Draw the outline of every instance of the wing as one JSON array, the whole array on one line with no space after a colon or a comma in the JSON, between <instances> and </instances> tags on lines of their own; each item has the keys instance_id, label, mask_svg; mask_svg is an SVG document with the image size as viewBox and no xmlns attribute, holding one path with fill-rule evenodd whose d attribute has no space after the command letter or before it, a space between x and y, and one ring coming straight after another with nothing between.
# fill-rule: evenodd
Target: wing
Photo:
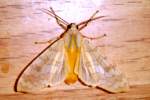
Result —
<instances>
[{"instance_id":1,"label":"wing","mask_svg":"<svg viewBox=\"0 0 150 100\"><path fill-rule=\"evenodd\" d=\"M127 80L123 74L115 67L107 63L106 59L103 58L100 53L99 48L95 48L88 40L83 40L83 45L81 49L80 64L77 72L79 76L79 79L85 84L91 86L95 86L103 89L107 91L116 93L117 92L124 92L128 90L129 88Z\"/></svg>"},{"instance_id":2,"label":"wing","mask_svg":"<svg viewBox=\"0 0 150 100\"><path fill-rule=\"evenodd\" d=\"M63 68L64 62L64 47L63 43L64 43L62 39L59 40L53 44L48 46L47 48L42 51L38 57L35 57L35 59L29 63L20 75L17 80L15 85L15 89L16 91L25 92L36 92L41 90L46 87L50 86L55 85L63 81L64 81L65 71L64 66Z\"/></svg>"}]
</instances>

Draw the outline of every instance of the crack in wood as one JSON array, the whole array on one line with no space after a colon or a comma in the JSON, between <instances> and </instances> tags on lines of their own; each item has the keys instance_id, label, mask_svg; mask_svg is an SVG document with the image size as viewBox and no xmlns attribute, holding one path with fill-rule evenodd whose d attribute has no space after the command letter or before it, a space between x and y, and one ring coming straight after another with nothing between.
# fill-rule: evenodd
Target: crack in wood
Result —
<instances>
[{"instance_id":1,"label":"crack in wood","mask_svg":"<svg viewBox=\"0 0 150 100\"><path fill-rule=\"evenodd\" d=\"M149 55L145 55L147 56L143 56L134 58L128 59L131 60L137 60L150 58L150 56Z\"/></svg>"},{"instance_id":2,"label":"crack in wood","mask_svg":"<svg viewBox=\"0 0 150 100\"><path fill-rule=\"evenodd\" d=\"M122 41L125 42L150 42L150 37L142 37L144 38L134 39Z\"/></svg>"},{"instance_id":3,"label":"crack in wood","mask_svg":"<svg viewBox=\"0 0 150 100\"><path fill-rule=\"evenodd\" d=\"M138 4L143 2L138 0L137 1L133 0L135 1L129 1L126 3L134 4Z\"/></svg>"},{"instance_id":4,"label":"crack in wood","mask_svg":"<svg viewBox=\"0 0 150 100\"><path fill-rule=\"evenodd\" d=\"M28 57L26 56L19 56L15 57L2 57L1 56L0 61L13 59L18 59Z\"/></svg>"},{"instance_id":5,"label":"crack in wood","mask_svg":"<svg viewBox=\"0 0 150 100\"><path fill-rule=\"evenodd\" d=\"M122 48L126 46L122 45L118 45L108 44L104 44L102 45L98 45L95 47L107 47L118 48Z\"/></svg>"}]
</instances>

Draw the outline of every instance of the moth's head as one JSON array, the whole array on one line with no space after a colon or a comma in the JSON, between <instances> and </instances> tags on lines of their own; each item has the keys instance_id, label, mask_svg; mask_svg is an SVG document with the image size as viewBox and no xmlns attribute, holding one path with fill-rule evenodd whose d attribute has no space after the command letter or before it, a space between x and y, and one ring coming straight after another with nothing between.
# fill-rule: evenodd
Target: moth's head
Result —
<instances>
[{"instance_id":1,"label":"moth's head","mask_svg":"<svg viewBox=\"0 0 150 100\"><path fill-rule=\"evenodd\" d=\"M68 29L69 29L73 31L79 30L78 29L78 25L74 24L76 23L72 23L68 25L67 28Z\"/></svg>"}]
</instances>

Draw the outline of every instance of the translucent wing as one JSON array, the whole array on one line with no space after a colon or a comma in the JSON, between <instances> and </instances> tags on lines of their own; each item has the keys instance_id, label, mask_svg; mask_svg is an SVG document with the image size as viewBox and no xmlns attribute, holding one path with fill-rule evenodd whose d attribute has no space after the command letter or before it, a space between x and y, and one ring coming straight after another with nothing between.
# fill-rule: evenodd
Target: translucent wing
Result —
<instances>
[{"instance_id":1,"label":"translucent wing","mask_svg":"<svg viewBox=\"0 0 150 100\"><path fill-rule=\"evenodd\" d=\"M100 55L99 48L97 48L93 47L91 43L88 42L88 40L83 40L83 45L81 49L80 64L80 65L77 71L76 71L78 74L81 81L85 84L90 86L94 86L105 89L106 90L110 92L124 92L128 90L129 88L128 83L125 77L124 76L117 68L110 65L106 62L106 59Z\"/></svg>"},{"instance_id":2,"label":"translucent wing","mask_svg":"<svg viewBox=\"0 0 150 100\"><path fill-rule=\"evenodd\" d=\"M16 91L25 92L34 92L39 91L43 88L50 86L55 85L63 81L64 81L65 71L63 64L64 66L64 49L63 40L60 39L52 45L46 48L43 53L32 62L28 65L27 66L25 70L22 73L18 79L18 81L16 83Z\"/></svg>"}]
</instances>

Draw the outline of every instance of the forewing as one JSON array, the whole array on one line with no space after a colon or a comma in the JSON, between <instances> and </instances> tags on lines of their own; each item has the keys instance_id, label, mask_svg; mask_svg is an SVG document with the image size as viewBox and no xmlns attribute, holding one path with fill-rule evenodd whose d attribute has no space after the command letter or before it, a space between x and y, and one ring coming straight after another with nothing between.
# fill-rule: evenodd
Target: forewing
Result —
<instances>
[{"instance_id":1,"label":"forewing","mask_svg":"<svg viewBox=\"0 0 150 100\"><path fill-rule=\"evenodd\" d=\"M77 73L78 73L80 80L85 84L90 86L94 86L105 89L106 90L110 92L124 92L128 90L129 88L127 80L125 77L116 67L112 66L108 63L107 62L105 58L104 60L104 56L103 58L100 53L100 49L98 47L94 47L88 40L83 40L83 45L81 49L80 64L79 68Z\"/></svg>"},{"instance_id":2,"label":"forewing","mask_svg":"<svg viewBox=\"0 0 150 100\"><path fill-rule=\"evenodd\" d=\"M64 81L65 72L64 62L64 49L63 40L60 39L52 45L47 48L43 53L32 62L28 65L27 65L26 69L22 72L16 83L16 90L22 92L35 92L39 91L43 88L50 86L55 85L63 81Z\"/></svg>"}]
</instances>

